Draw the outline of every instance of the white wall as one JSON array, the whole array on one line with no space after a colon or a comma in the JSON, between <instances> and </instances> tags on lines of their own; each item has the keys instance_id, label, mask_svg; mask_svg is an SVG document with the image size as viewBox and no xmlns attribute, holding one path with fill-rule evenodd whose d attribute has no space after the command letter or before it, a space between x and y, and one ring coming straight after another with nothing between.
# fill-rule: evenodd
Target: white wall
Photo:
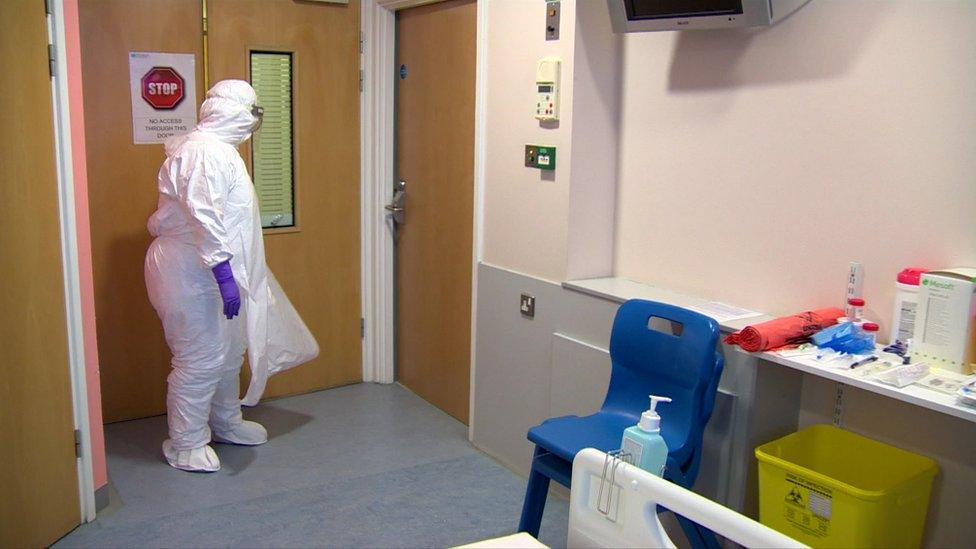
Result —
<instances>
[{"instance_id":1,"label":"white wall","mask_svg":"<svg viewBox=\"0 0 976 549\"><path fill-rule=\"evenodd\" d=\"M573 121L570 193L567 217L568 228L566 278L575 279L604 277L613 275L616 187L621 107L621 72L623 36L613 33L606 4L598 1L585 1L576 4L573 93Z\"/></svg>"},{"instance_id":2,"label":"white wall","mask_svg":"<svg viewBox=\"0 0 976 549\"><path fill-rule=\"evenodd\" d=\"M815 0L778 26L756 30L629 34L625 40L615 269L616 275L776 314L841 303L848 261L863 262L868 315L881 322L884 335L890 322L895 275L903 266L976 266L976 1L951 2Z\"/></svg>"},{"instance_id":3,"label":"white wall","mask_svg":"<svg viewBox=\"0 0 976 549\"><path fill-rule=\"evenodd\" d=\"M545 5L538 0L492 0L488 7L488 79L486 128L487 140L483 211L483 260L496 265L549 280L559 281L565 277L567 259L567 226L571 146L575 1L562 1L560 40L547 42L544 38ZM544 127L533 117L536 95L534 85L537 60L547 56L557 56L563 59L561 79L563 86L559 124ZM557 166L553 173L524 167L524 147L527 143L557 147Z\"/></svg>"}]
</instances>

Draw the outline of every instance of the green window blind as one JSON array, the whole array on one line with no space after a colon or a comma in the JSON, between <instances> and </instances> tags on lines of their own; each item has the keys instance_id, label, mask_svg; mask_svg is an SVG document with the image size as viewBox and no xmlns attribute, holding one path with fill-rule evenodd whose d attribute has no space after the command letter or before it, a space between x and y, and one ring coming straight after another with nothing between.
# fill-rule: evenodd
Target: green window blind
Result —
<instances>
[{"instance_id":1,"label":"green window blind","mask_svg":"<svg viewBox=\"0 0 976 549\"><path fill-rule=\"evenodd\" d=\"M292 53L251 51L250 56L251 83L257 94L259 106L264 108L263 124L252 140L252 169L254 182L259 200L263 228L292 227L296 224L295 213L292 91Z\"/></svg>"}]
</instances>

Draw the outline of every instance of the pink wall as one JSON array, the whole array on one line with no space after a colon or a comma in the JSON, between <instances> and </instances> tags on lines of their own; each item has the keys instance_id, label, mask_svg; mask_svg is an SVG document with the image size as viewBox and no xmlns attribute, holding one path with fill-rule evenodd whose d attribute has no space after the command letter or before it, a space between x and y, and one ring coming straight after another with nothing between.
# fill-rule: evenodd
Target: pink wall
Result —
<instances>
[{"instance_id":1,"label":"pink wall","mask_svg":"<svg viewBox=\"0 0 976 549\"><path fill-rule=\"evenodd\" d=\"M100 383L96 328L89 220L88 189L82 77L78 7L78 0L63 0L64 10L69 92L69 110L70 114L77 239L85 353L86 372L92 451L94 485L97 490L107 484L107 472L101 402Z\"/></svg>"}]
</instances>

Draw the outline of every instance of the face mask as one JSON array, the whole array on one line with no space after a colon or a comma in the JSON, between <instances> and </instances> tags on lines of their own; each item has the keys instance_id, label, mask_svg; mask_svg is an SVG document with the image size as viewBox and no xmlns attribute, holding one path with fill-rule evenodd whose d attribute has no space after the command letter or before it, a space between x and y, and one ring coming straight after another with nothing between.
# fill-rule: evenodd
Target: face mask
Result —
<instances>
[{"instance_id":1,"label":"face mask","mask_svg":"<svg viewBox=\"0 0 976 549\"><path fill-rule=\"evenodd\" d=\"M253 133L259 130L263 122L264 108L256 105L251 108L251 113L255 120L250 129L251 133Z\"/></svg>"}]
</instances>

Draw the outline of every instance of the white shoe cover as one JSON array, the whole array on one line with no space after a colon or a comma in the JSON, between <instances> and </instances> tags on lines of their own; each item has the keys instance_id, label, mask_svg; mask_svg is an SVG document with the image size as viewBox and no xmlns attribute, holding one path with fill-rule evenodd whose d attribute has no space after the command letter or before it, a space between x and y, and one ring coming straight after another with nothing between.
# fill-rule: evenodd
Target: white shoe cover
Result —
<instances>
[{"instance_id":1,"label":"white shoe cover","mask_svg":"<svg viewBox=\"0 0 976 549\"><path fill-rule=\"evenodd\" d=\"M217 472L220 468L220 462L218 457L214 450L208 445L203 446L192 450L176 450L172 448L172 440L166 439L162 444L163 453L167 461L172 467L186 471L195 472Z\"/></svg>"},{"instance_id":2,"label":"white shoe cover","mask_svg":"<svg viewBox=\"0 0 976 549\"><path fill-rule=\"evenodd\" d=\"M214 442L253 446L264 444L268 439L267 431L263 426L255 422L246 420L229 431L219 432L214 430L212 436Z\"/></svg>"}]
</instances>

